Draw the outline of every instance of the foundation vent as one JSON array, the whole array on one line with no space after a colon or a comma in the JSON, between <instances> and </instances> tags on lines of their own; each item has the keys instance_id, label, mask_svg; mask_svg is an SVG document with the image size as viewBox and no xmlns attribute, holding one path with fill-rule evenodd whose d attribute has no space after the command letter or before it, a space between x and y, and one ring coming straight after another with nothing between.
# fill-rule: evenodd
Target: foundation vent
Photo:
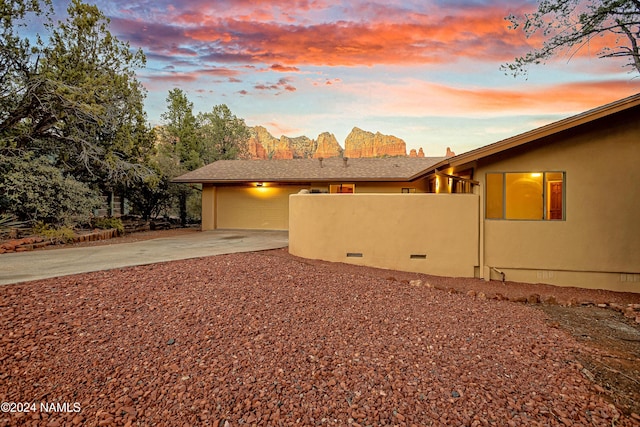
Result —
<instances>
[{"instance_id":1,"label":"foundation vent","mask_svg":"<svg viewBox=\"0 0 640 427\"><path fill-rule=\"evenodd\" d=\"M363 257L363 253L351 252L347 252L346 255L346 257L351 258L361 258Z\"/></svg>"},{"instance_id":2,"label":"foundation vent","mask_svg":"<svg viewBox=\"0 0 640 427\"><path fill-rule=\"evenodd\" d=\"M426 259L427 255L425 254L411 254L410 257L410 259Z\"/></svg>"}]
</instances>

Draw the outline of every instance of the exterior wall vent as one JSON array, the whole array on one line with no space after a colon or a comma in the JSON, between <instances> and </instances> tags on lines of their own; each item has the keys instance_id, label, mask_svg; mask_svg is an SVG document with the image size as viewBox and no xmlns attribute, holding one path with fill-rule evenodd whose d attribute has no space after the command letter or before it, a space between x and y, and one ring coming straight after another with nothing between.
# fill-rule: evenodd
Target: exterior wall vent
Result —
<instances>
[{"instance_id":1,"label":"exterior wall vent","mask_svg":"<svg viewBox=\"0 0 640 427\"><path fill-rule=\"evenodd\" d=\"M351 258L362 258L363 256L363 254L361 253L351 252L347 252L346 255L346 257Z\"/></svg>"},{"instance_id":2,"label":"exterior wall vent","mask_svg":"<svg viewBox=\"0 0 640 427\"><path fill-rule=\"evenodd\" d=\"M427 255L425 254L411 254L410 257L410 259L426 259Z\"/></svg>"}]
</instances>

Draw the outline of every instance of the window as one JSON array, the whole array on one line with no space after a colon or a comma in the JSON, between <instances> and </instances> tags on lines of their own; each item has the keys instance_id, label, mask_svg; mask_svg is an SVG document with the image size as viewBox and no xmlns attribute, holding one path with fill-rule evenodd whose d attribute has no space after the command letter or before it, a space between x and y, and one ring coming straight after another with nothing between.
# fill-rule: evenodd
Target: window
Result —
<instances>
[{"instance_id":1,"label":"window","mask_svg":"<svg viewBox=\"0 0 640 427\"><path fill-rule=\"evenodd\" d=\"M334 193L351 194L355 192L355 184L331 184L330 187L330 193Z\"/></svg>"},{"instance_id":2,"label":"window","mask_svg":"<svg viewBox=\"0 0 640 427\"><path fill-rule=\"evenodd\" d=\"M487 173L486 178L486 219L539 220L564 220L564 186L565 176L564 172L523 172L521 173Z\"/></svg>"}]
</instances>

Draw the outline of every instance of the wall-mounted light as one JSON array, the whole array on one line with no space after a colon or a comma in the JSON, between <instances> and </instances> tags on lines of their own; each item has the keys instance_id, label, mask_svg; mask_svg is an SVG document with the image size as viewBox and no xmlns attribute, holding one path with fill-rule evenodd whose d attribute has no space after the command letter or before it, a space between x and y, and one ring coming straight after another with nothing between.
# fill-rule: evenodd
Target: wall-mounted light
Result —
<instances>
[{"instance_id":1,"label":"wall-mounted light","mask_svg":"<svg viewBox=\"0 0 640 427\"><path fill-rule=\"evenodd\" d=\"M263 183L262 182L258 182L257 184L256 182L256 187L263 187Z\"/></svg>"}]
</instances>

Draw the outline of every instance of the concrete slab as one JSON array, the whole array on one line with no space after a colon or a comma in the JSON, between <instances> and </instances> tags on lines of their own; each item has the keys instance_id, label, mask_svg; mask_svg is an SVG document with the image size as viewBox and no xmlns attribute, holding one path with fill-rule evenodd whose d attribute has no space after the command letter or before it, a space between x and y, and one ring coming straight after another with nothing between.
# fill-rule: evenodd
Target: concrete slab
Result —
<instances>
[{"instance_id":1,"label":"concrete slab","mask_svg":"<svg viewBox=\"0 0 640 427\"><path fill-rule=\"evenodd\" d=\"M288 246L288 231L238 230L214 230L167 238L160 238L137 242L85 247L4 254L0 255L0 285L89 272L169 261L240 252L248 252L281 248Z\"/></svg>"}]
</instances>

